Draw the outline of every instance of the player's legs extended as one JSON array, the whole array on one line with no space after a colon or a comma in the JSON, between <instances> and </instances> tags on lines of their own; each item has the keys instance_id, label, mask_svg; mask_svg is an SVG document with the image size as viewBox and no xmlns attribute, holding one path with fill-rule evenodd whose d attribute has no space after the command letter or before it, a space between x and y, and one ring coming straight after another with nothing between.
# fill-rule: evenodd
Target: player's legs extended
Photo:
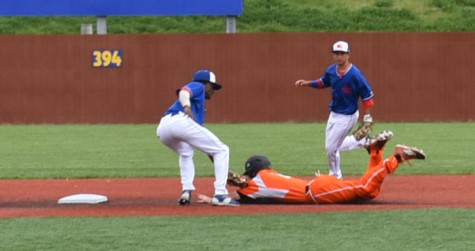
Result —
<instances>
[{"instance_id":1,"label":"player's legs extended","mask_svg":"<svg viewBox=\"0 0 475 251\"><path fill-rule=\"evenodd\" d=\"M352 115L344 115L331 112L327 123L326 132L325 146L327 158L329 165L329 174L337 177L341 179L342 175L340 164L340 156L339 151L346 137L356 123L358 116L358 112Z\"/></svg>"},{"instance_id":2,"label":"player's legs extended","mask_svg":"<svg viewBox=\"0 0 475 251\"><path fill-rule=\"evenodd\" d=\"M355 187L354 194L355 192L355 200L362 201L366 200L370 200L378 196L380 192L381 186L386 176L391 173L395 171L399 164L396 158L392 156L384 160L383 159L383 149L378 151L371 151L370 156L370 161L368 169L364 175L360 179L357 183L353 184Z\"/></svg>"},{"instance_id":3,"label":"player's legs extended","mask_svg":"<svg viewBox=\"0 0 475 251\"><path fill-rule=\"evenodd\" d=\"M351 184L347 181L343 181L334 176L330 175L322 175L315 178L311 183L309 189L311 196L314 201L319 204L334 204L350 202L354 199L354 194L345 191L349 189L353 189Z\"/></svg>"},{"instance_id":4,"label":"player's legs extended","mask_svg":"<svg viewBox=\"0 0 475 251\"><path fill-rule=\"evenodd\" d=\"M369 200L374 198L379 195L381 184L388 172L387 170L381 163L379 168L372 168L368 170L364 177L359 180L340 180L333 176L327 175L323 175L315 179L310 188L313 197L315 201L320 204L333 204L346 203L358 201Z\"/></svg>"},{"instance_id":5,"label":"player's legs extended","mask_svg":"<svg viewBox=\"0 0 475 251\"><path fill-rule=\"evenodd\" d=\"M383 164L383 157L384 153L383 149L379 150L372 150L370 153L370 158L367 170L363 176L359 180L356 186L355 192L357 200L369 200L374 198L379 195L381 186L384 179L389 172L388 171Z\"/></svg>"},{"instance_id":6,"label":"player's legs extended","mask_svg":"<svg viewBox=\"0 0 475 251\"><path fill-rule=\"evenodd\" d=\"M353 183L355 189L350 192L354 192L355 200L371 200L379 195L381 186L383 182L389 171L384 164L383 159L384 153L384 149L378 150L371 150L370 154L370 158L367 170L365 173L357 182Z\"/></svg>"},{"instance_id":7,"label":"player's legs extended","mask_svg":"<svg viewBox=\"0 0 475 251\"><path fill-rule=\"evenodd\" d=\"M382 157L383 159L383 151L372 151L370 157L368 169L364 175L358 180L343 181L331 176L323 175L314 179L310 187L314 200L321 204L330 204L345 203L364 200L369 200L374 198L379 195L381 185L385 177L388 173L388 169L383 164Z\"/></svg>"},{"instance_id":8,"label":"player's legs extended","mask_svg":"<svg viewBox=\"0 0 475 251\"><path fill-rule=\"evenodd\" d=\"M384 167L389 171L387 172L391 173L395 172L399 165L400 164L395 156L392 156L388 158L384 161Z\"/></svg>"},{"instance_id":9,"label":"player's legs extended","mask_svg":"<svg viewBox=\"0 0 475 251\"><path fill-rule=\"evenodd\" d=\"M226 187L226 182L228 174L229 166L229 147L222 142L216 135L206 128L199 125L190 119L189 118L187 129L183 136L187 137L187 141L190 145L199 150L213 157L214 162L215 180L214 184L215 190L215 195L224 195L228 194Z\"/></svg>"},{"instance_id":10,"label":"player's legs extended","mask_svg":"<svg viewBox=\"0 0 475 251\"><path fill-rule=\"evenodd\" d=\"M384 150L385 149L381 149L379 150L371 150L370 153L370 158L368 166L367 170L368 169L372 169L370 168L376 167L383 162Z\"/></svg>"}]
</instances>

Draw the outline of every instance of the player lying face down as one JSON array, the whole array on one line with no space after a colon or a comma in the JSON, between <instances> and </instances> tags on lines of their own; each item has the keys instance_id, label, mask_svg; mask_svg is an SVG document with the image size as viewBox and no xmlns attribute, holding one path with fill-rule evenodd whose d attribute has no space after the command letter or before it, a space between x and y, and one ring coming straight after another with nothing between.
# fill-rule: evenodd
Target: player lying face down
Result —
<instances>
[{"instance_id":1,"label":"player lying face down","mask_svg":"<svg viewBox=\"0 0 475 251\"><path fill-rule=\"evenodd\" d=\"M383 159L383 149L385 144L394 134L389 131L383 131L375 138L368 148L370 155L368 167L366 172L360 179L354 180L342 180L330 175L317 175L312 181L284 175L274 170L270 161L266 156L260 155L256 155L249 158L245 164L245 172L241 175L230 172L228 178L228 184L239 187L236 191L239 197L240 203L281 203L304 204L333 204L358 202L371 200L379 195L381 185L386 175L395 171L401 163L413 159L425 159L425 155L423 151L416 148L401 145L397 145L393 154L387 159Z\"/></svg>"}]
</instances>

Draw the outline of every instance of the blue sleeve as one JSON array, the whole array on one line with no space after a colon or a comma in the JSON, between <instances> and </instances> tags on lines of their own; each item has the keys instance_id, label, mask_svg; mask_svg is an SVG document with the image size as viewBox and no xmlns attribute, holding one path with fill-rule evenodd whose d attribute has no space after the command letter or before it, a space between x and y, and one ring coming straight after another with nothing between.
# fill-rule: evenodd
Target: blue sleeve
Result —
<instances>
[{"instance_id":1,"label":"blue sleeve","mask_svg":"<svg viewBox=\"0 0 475 251\"><path fill-rule=\"evenodd\" d=\"M183 87L189 89L191 91L191 95L190 99L195 100L200 99L205 89L204 88L203 84L202 84L198 82L191 82Z\"/></svg>"},{"instance_id":2,"label":"blue sleeve","mask_svg":"<svg viewBox=\"0 0 475 251\"><path fill-rule=\"evenodd\" d=\"M336 74L337 69L336 71L337 65L335 64L331 64L327 69L325 73L321 79L324 87L331 87L331 76L332 74Z\"/></svg>"},{"instance_id":3,"label":"blue sleeve","mask_svg":"<svg viewBox=\"0 0 475 251\"><path fill-rule=\"evenodd\" d=\"M315 88L320 88L318 89L329 87L331 86L331 83L330 78L331 80L330 73L333 65L329 67L328 67L326 71L323 76L319 79L315 80L312 81L312 87Z\"/></svg>"},{"instance_id":4,"label":"blue sleeve","mask_svg":"<svg viewBox=\"0 0 475 251\"><path fill-rule=\"evenodd\" d=\"M323 84L323 87L329 87L331 86L330 75L329 71L328 71L322 76L321 80Z\"/></svg>"},{"instance_id":5,"label":"blue sleeve","mask_svg":"<svg viewBox=\"0 0 475 251\"><path fill-rule=\"evenodd\" d=\"M367 100L373 97L374 95L373 91L371 86L362 73L358 70L358 72L355 77L356 77L356 81L358 90L358 92L362 100Z\"/></svg>"}]
</instances>

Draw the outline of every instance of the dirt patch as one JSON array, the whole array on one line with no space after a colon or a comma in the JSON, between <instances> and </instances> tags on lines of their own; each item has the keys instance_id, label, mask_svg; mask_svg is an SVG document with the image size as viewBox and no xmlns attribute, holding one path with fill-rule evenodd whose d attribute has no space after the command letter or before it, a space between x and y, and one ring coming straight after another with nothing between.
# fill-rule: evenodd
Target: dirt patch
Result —
<instances>
[{"instance_id":1,"label":"dirt patch","mask_svg":"<svg viewBox=\"0 0 475 251\"><path fill-rule=\"evenodd\" d=\"M114 179L20 180L0 180L0 218L25 217L74 216L135 216L168 215L250 214L271 213L326 212L360 210L386 210L412 208L475 208L475 175L461 175L439 176L432 175L428 176L386 176L379 198L365 204L335 205L242 205L238 207L216 207L204 204L193 203L189 206L176 206L176 201L181 189L179 178ZM105 195L109 198L109 202L95 205L61 205L57 203L59 198L78 193L91 193ZM200 193L213 195L212 178L197 178L195 182L196 188L195 194Z\"/></svg>"}]
</instances>

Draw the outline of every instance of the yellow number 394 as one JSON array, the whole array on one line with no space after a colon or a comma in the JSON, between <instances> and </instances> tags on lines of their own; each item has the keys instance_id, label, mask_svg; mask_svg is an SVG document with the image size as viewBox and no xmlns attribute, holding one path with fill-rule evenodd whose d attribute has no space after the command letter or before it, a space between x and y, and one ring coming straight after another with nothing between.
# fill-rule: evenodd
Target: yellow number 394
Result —
<instances>
[{"instance_id":1,"label":"yellow number 394","mask_svg":"<svg viewBox=\"0 0 475 251\"><path fill-rule=\"evenodd\" d=\"M93 61L93 67L109 67L113 68L117 67L121 67L122 63L122 50L94 50L92 55Z\"/></svg>"}]
</instances>

